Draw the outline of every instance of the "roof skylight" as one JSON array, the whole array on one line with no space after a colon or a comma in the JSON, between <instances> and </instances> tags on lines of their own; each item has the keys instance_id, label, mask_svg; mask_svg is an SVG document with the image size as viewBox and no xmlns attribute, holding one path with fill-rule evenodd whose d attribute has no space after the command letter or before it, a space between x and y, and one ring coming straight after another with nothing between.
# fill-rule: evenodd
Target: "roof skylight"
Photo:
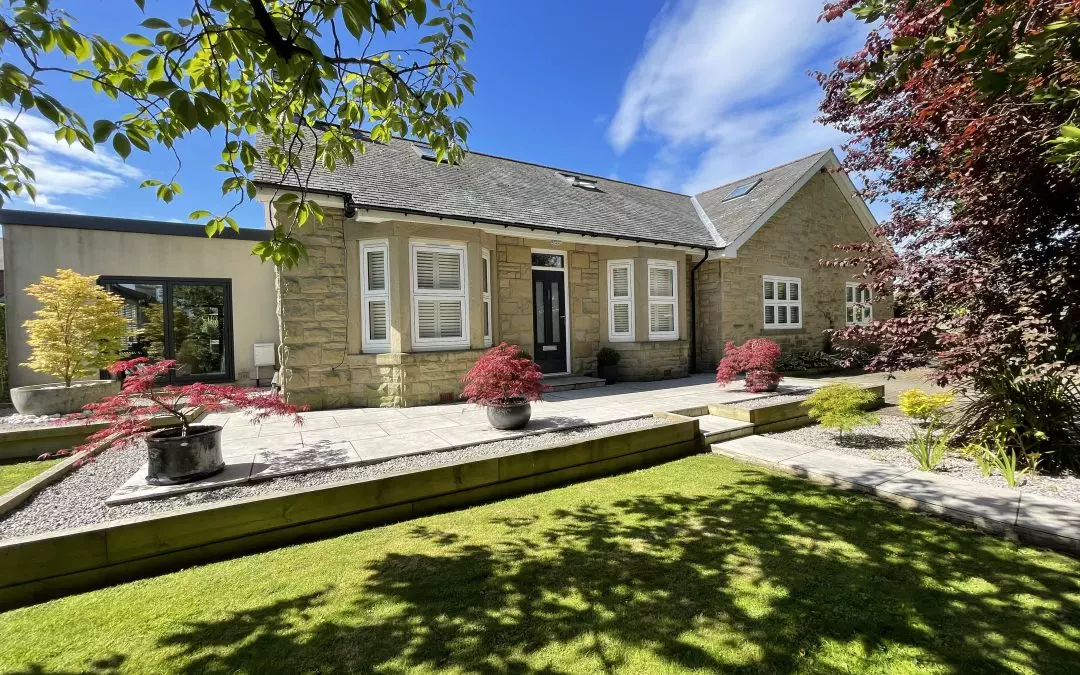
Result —
<instances>
[{"instance_id":1,"label":"roof skylight","mask_svg":"<svg viewBox=\"0 0 1080 675\"><path fill-rule=\"evenodd\" d=\"M413 148L417 153L421 159L435 163L445 163L449 164L452 162L440 161L435 150L431 147L427 145L414 144Z\"/></svg>"},{"instance_id":2,"label":"roof skylight","mask_svg":"<svg viewBox=\"0 0 1080 675\"><path fill-rule=\"evenodd\" d=\"M572 174L560 173L560 176L570 184L570 185L584 189L594 191L601 191L595 179Z\"/></svg>"},{"instance_id":3,"label":"roof skylight","mask_svg":"<svg viewBox=\"0 0 1080 675\"><path fill-rule=\"evenodd\" d=\"M758 179L737 185L722 201L726 201L738 198L749 194L761 181L761 179Z\"/></svg>"}]
</instances>

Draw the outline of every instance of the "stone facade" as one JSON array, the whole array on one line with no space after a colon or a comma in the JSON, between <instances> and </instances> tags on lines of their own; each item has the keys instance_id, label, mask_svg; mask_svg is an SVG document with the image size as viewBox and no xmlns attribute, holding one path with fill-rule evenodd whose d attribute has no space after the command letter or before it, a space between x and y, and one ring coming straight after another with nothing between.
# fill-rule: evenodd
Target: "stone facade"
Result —
<instances>
[{"instance_id":1,"label":"stone facade","mask_svg":"<svg viewBox=\"0 0 1080 675\"><path fill-rule=\"evenodd\" d=\"M565 254L569 300L570 371L577 374L594 374L597 350L609 346L622 354L617 376L624 380L651 380L684 376L688 371L691 349L689 291L691 269L701 253L647 246L609 246L505 236L476 228L400 221L363 222L344 218L340 209L326 208L323 223L309 223L299 232L310 257L297 268L277 273L283 387L290 400L319 408L349 406L413 406L457 399L462 389L460 378L486 349L482 323L482 256L489 251L491 262L492 345L504 341L533 350L532 252L556 250ZM836 255L833 244L866 239L867 233L832 178L819 173L792 198L729 260L706 262L696 273L698 370L714 369L726 342L767 335L789 349L821 349L824 330L841 326L844 319L844 282L850 279L850 271L820 268L818 260ZM455 244L466 251L468 346L453 350L425 351L412 345L410 246L412 242ZM374 240L386 245L388 251L390 316L388 353L363 353L361 337L360 245ZM648 265L653 259L676 264L678 284L677 337L663 341L649 341ZM803 285L803 328L766 330L763 326L762 275L799 277ZM634 267L634 340L610 341L608 325L608 262L630 260ZM874 315L887 315L888 306L878 303Z\"/></svg>"},{"instance_id":2,"label":"stone facade","mask_svg":"<svg viewBox=\"0 0 1080 675\"><path fill-rule=\"evenodd\" d=\"M766 337L776 340L784 349L819 350L828 343L825 331L843 326L845 321L844 283L851 280L852 269L822 268L818 261L840 256L833 246L839 243L869 240L869 235L831 176L820 172L811 179L756 233L739 249L735 258L721 261L709 261L698 270L697 288L698 368L703 371L715 368L727 339L739 344L752 337ZM801 278L802 284L802 329L767 329L763 326L763 275ZM891 306L886 302L874 302L874 318L891 317Z\"/></svg>"},{"instance_id":3,"label":"stone facade","mask_svg":"<svg viewBox=\"0 0 1080 675\"><path fill-rule=\"evenodd\" d=\"M622 381L646 381L666 379L687 376L690 350L688 341L682 339L676 341L615 343L608 345L620 353L621 358L617 368L617 378Z\"/></svg>"}]
</instances>

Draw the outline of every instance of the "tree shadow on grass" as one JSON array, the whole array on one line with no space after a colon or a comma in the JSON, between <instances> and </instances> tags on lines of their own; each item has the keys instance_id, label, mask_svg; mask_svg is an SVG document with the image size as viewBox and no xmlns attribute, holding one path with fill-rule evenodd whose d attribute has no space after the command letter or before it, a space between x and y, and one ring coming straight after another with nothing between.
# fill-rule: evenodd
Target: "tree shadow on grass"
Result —
<instances>
[{"instance_id":1,"label":"tree shadow on grass","mask_svg":"<svg viewBox=\"0 0 1080 675\"><path fill-rule=\"evenodd\" d=\"M1067 565L1038 565L998 541L858 496L838 493L787 477L745 471L739 481L706 495L653 494L602 505L584 504L537 518L493 518L489 525L500 532L497 543L478 544L465 535L417 527L411 534L432 542L432 553L389 552L368 566L363 586L344 595L332 588L212 621L194 623L160 641L175 653L179 672L393 672L454 667L465 672L506 673L610 672L640 670L643 663L670 669L793 671L798 670L936 668L957 672L994 672L1024 668L1044 673L1070 671L1080 657L1075 627L1080 625L1080 584ZM332 609L312 622L304 618L314 609Z\"/></svg>"}]
</instances>

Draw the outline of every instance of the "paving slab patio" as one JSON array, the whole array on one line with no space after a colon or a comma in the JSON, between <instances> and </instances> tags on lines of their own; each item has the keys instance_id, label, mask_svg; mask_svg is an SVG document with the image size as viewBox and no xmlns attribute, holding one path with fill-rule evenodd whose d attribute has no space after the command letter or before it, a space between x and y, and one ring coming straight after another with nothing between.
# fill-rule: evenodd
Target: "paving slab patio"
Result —
<instances>
[{"instance_id":1,"label":"paving slab patio","mask_svg":"<svg viewBox=\"0 0 1080 675\"><path fill-rule=\"evenodd\" d=\"M316 411L301 414L303 424L299 428L289 421L275 420L252 425L242 413L212 413L204 416L199 423L221 425L223 455L249 458L246 477L240 464L227 470L230 481L260 480L285 474L365 463L560 430L646 417L661 411L671 411L739 401L764 396L744 391L739 385L718 386L710 374L679 379L651 382L623 383L601 387L552 392L533 405L533 417L526 429L514 432L496 431L488 425L485 409L462 403L407 408L358 408ZM105 502L121 503L216 487L222 478L209 479L163 490L145 483L145 467ZM784 386L808 386L802 381L793 379ZM719 424L726 429L729 422Z\"/></svg>"},{"instance_id":2,"label":"paving slab patio","mask_svg":"<svg viewBox=\"0 0 1080 675\"><path fill-rule=\"evenodd\" d=\"M1012 490L853 456L762 436L748 436L712 445L713 452L740 460L776 468L810 479L865 491L901 505L926 511L982 528L1076 553L1080 552L1080 504L1038 495L1019 489Z\"/></svg>"}]
</instances>

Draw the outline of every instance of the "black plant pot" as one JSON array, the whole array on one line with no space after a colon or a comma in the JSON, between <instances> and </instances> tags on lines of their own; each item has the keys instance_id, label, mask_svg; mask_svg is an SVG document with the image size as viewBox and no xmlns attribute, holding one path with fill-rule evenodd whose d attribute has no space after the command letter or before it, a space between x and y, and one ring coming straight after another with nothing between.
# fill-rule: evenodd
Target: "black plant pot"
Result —
<instances>
[{"instance_id":1,"label":"black plant pot","mask_svg":"<svg viewBox=\"0 0 1080 675\"><path fill-rule=\"evenodd\" d=\"M147 483L154 485L173 485L195 481L224 471L225 464L222 456L220 438L221 426L189 426L189 433L184 437L180 427L172 427L152 433L147 437L148 459Z\"/></svg>"},{"instance_id":2,"label":"black plant pot","mask_svg":"<svg viewBox=\"0 0 1080 675\"><path fill-rule=\"evenodd\" d=\"M531 418L531 404L526 401L518 401L499 406L487 406L487 417L492 427L499 430L516 430L525 427Z\"/></svg>"},{"instance_id":3,"label":"black plant pot","mask_svg":"<svg viewBox=\"0 0 1080 675\"><path fill-rule=\"evenodd\" d=\"M607 384L614 384L617 380L617 364L603 364L598 366L598 377L604 379Z\"/></svg>"}]
</instances>

